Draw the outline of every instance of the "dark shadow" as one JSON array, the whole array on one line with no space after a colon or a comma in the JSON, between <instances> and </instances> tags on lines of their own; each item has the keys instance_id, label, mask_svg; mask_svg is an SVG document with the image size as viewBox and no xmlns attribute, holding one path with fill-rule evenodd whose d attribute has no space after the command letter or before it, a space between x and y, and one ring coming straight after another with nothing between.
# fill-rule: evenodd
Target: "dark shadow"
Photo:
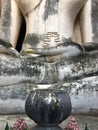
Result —
<instances>
[{"instance_id":1,"label":"dark shadow","mask_svg":"<svg viewBox=\"0 0 98 130\"><path fill-rule=\"evenodd\" d=\"M22 22L19 35L16 48L16 49L19 53L21 50L24 39L26 31L26 23L24 18L23 17Z\"/></svg>"}]
</instances>

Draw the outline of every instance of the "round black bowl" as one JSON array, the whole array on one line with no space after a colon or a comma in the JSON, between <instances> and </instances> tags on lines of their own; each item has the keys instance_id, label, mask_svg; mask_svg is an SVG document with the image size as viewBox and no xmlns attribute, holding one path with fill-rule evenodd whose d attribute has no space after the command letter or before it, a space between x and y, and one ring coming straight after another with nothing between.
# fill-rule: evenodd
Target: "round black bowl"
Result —
<instances>
[{"instance_id":1,"label":"round black bowl","mask_svg":"<svg viewBox=\"0 0 98 130\"><path fill-rule=\"evenodd\" d=\"M50 126L59 124L60 123L64 120L70 115L71 111L71 103L70 98L67 92L66 92L62 90L58 90L44 89L40 89L38 90L32 91L28 96L26 100L25 107L26 114L33 120L37 123L37 124Z\"/></svg>"}]
</instances>

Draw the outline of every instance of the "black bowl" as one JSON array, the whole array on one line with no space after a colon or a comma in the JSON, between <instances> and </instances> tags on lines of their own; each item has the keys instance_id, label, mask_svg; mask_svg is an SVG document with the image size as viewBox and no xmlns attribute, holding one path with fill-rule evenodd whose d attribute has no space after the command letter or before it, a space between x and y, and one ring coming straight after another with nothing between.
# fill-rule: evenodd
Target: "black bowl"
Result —
<instances>
[{"instance_id":1,"label":"black bowl","mask_svg":"<svg viewBox=\"0 0 98 130\"><path fill-rule=\"evenodd\" d=\"M37 124L50 126L59 124L60 123L64 120L70 115L71 111L71 103L70 98L67 92L66 92L62 90L58 90L44 89L40 89L38 90L32 91L28 96L26 100L25 107L26 114L33 120L37 123Z\"/></svg>"}]
</instances>

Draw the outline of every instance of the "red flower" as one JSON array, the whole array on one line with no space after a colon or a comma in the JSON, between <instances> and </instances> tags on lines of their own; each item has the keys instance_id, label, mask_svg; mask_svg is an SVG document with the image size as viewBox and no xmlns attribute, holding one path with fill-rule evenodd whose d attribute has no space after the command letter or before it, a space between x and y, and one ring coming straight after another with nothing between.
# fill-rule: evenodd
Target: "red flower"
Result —
<instances>
[{"instance_id":1,"label":"red flower","mask_svg":"<svg viewBox=\"0 0 98 130\"><path fill-rule=\"evenodd\" d=\"M74 117L71 117L67 125L66 126L65 130L80 130Z\"/></svg>"},{"instance_id":2,"label":"red flower","mask_svg":"<svg viewBox=\"0 0 98 130\"><path fill-rule=\"evenodd\" d=\"M25 121L22 117L19 117L19 119L17 119L13 126L13 130L22 130L27 129L27 125Z\"/></svg>"}]
</instances>

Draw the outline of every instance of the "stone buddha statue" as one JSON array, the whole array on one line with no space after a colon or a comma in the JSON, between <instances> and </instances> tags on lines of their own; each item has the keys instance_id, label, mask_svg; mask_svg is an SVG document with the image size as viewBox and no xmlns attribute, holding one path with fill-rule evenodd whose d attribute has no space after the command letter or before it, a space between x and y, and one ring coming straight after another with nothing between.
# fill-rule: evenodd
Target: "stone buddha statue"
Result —
<instances>
[{"instance_id":1,"label":"stone buddha statue","mask_svg":"<svg viewBox=\"0 0 98 130\"><path fill-rule=\"evenodd\" d=\"M24 50L31 47L43 48L54 47L52 46L57 46L57 44L64 43L69 40L72 39L73 39L74 26L76 18L79 12L87 0L73 0L75 1L69 0L30 0L15 0L23 15L26 21L26 35L24 40L23 49ZM81 42L81 37L80 40Z\"/></svg>"},{"instance_id":2,"label":"stone buddha statue","mask_svg":"<svg viewBox=\"0 0 98 130\"><path fill-rule=\"evenodd\" d=\"M93 29L93 25L91 15L91 9L92 0L40 0L5 0L3 1L1 0L1 22L0 26L1 30L1 36L0 38L10 42L14 48L16 47L19 34L20 26L21 26L22 16L22 14L26 22L26 32L22 47L22 52L32 53L40 55L44 55L49 56L59 55L63 53L66 55L68 54L63 52L73 52L71 55L75 52L79 53L84 51L80 44L84 43L95 42L97 41L94 38L95 35ZM9 21L9 24L7 21L7 17ZM4 23L7 24L5 28ZM65 47L62 46L63 43ZM88 27L89 25L89 29L88 31ZM55 50L50 50L53 49Z\"/></svg>"}]
</instances>

